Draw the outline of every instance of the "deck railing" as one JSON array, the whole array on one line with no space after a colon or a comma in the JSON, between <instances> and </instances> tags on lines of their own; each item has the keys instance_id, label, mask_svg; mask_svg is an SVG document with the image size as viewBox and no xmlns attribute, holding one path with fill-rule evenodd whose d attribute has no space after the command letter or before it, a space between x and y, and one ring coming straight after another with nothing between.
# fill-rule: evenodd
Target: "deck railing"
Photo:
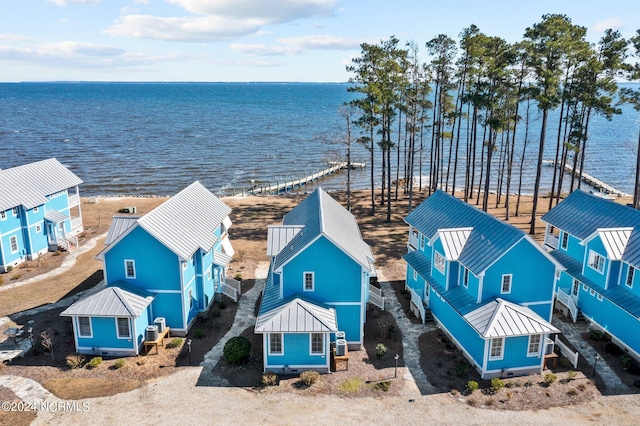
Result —
<instances>
[{"instance_id":1,"label":"deck railing","mask_svg":"<svg viewBox=\"0 0 640 426\"><path fill-rule=\"evenodd\" d=\"M559 243L559 238L551 234L545 234L545 242L544 240L545 245L551 248L552 249L558 249Z\"/></svg>"},{"instance_id":2,"label":"deck railing","mask_svg":"<svg viewBox=\"0 0 640 426\"><path fill-rule=\"evenodd\" d=\"M425 317L426 313L422 299L413 288L409 288L411 296L411 305L415 307L418 310L420 318L423 324L425 323Z\"/></svg>"},{"instance_id":3,"label":"deck railing","mask_svg":"<svg viewBox=\"0 0 640 426\"><path fill-rule=\"evenodd\" d=\"M75 193L76 194L70 194L68 195L68 199L69 207L71 207L80 204L80 199L79 194Z\"/></svg>"},{"instance_id":4,"label":"deck railing","mask_svg":"<svg viewBox=\"0 0 640 426\"><path fill-rule=\"evenodd\" d=\"M382 295L382 290L370 284L369 285L369 302L378 307L384 310L384 306L385 302L384 298Z\"/></svg>"},{"instance_id":5,"label":"deck railing","mask_svg":"<svg viewBox=\"0 0 640 426\"><path fill-rule=\"evenodd\" d=\"M226 295L232 299L237 302L241 293L241 283L234 279L229 277L225 277L225 279L221 287L222 293Z\"/></svg>"},{"instance_id":6,"label":"deck railing","mask_svg":"<svg viewBox=\"0 0 640 426\"><path fill-rule=\"evenodd\" d=\"M576 301L570 293L570 289L558 289L556 298L569 309L574 324L577 320L578 309Z\"/></svg>"},{"instance_id":7,"label":"deck railing","mask_svg":"<svg viewBox=\"0 0 640 426\"><path fill-rule=\"evenodd\" d=\"M71 218L71 229L74 230L80 227L82 227L82 218L80 217L76 217L78 218Z\"/></svg>"},{"instance_id":8,"label":"deck railing","mask_svg":"<svg viewBox=\"0 0 640 426\"><path fill-rule=\"evenodd\" d=\"M571 351L567 345L558 338L558 336L555 336L555 344L559 347L562 354L572 363L573 367L573 368L577 368L578 360L579 356L579 352L575 352Z\"/></svg>"}]
</instances>

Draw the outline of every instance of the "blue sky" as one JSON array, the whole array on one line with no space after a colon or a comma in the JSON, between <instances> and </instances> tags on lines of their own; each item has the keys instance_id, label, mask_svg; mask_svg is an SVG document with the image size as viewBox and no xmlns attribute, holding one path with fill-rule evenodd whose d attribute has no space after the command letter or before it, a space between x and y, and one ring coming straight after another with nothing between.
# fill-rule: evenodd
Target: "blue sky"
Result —
<instances>
[{"instance_id":1,"label":"blue sky","mask_svg":"<svg viewBox=\"0 0 640 426\"><path fill-rule=\"evenodd\" d=\"M521 39L525 28L539 21L544 13L566 13L574 23L587 27L590 41L597 41L605 28L619 29L626 38L640 28L640 1L613 0L547 1L450 0L446 1L415 0L59 0L3 0L0 16L0 81L301 81L342 82L350 78L344 67L359 54L361 42L376 43L394 34L402 41L414 40L421 46L422 56L426 61L425 42L443 32L456 39L461 30L473 23L488 35L501 36L511 43Z\"/></svg>"}]
</instances>

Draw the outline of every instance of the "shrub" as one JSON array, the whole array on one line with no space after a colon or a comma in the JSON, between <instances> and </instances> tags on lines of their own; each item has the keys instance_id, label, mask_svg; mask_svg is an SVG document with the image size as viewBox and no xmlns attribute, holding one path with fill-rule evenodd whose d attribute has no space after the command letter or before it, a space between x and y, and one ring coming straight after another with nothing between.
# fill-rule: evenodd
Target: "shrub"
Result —
<instances>
[{"instance_id":1,"label":"shrub","mask_svg":"<svg viewBox=\"0 0 640 426\"><path fill-rule=\"evenodd\" d=\"M183 339L179 337L174 337L176 338L172 338L170 342L165 346L170 349L179 347L182 345L183 341Z\"/></svg>"},{"instance_id":2,"label":"shrub","mask_svg":"<svg viewBox=\"0 0 640 426\"><path fill-rule=\"evenodd\" d=\"M391 324L389 322L379 318L378 323L378 336L381 340L385 340L388 337L390 329Z\"/></svg>"},{"instance_id":3,"label":"shrub","mask_svg":"<svg viewBox=\"0 0 640 426\"><path fill-rule=\"evenodd\" d=\"M557 380L557 376L555 374L551 373L547 373L544 378L544 384L547 386L549 386Z\"/></svg>"},{"instance_id":4,"label":"shrub","mask_svg":"<svg viewBox=\"0 0 640 426\"><path fill-rule=\"evenodd\" d=\"M362 378L356 377L354 378L348 379L344 381L339 384L339 390L343 392L352 393L359 391L363 383L364 382Z\"/></svg>"},{"instance_id":5,"label":"shrub","mask_svg":"<svg viewBox=\"0 0 640 426\"><path fill-rule=\"evenodd\" d=\"M202 329L196 329L194 332L194 337L197 339L201 339L205 337L204 333Z\"/></svg>"},{"instance_id":6,"label":"shrub","mask_svg":"<svg viewBox=\"0 0 640 426\"><path fill-rule=\"evenodd\" d=\"M496 377L496 378L491 379L491 388L496 392L498 391L505 386L505 382L501 379Z\"/></svg>"},{"instance_id":7,"label":"shrub","mask_svg":"<svg viewBox=\"0 0 640 426\"><path fill-rule=\"evenodd\" d=\"M623 368L627 370L632 363L632 360L630 356L626 355L622 355L620 358L621 363Z\"/></svg>"},{"instance_id":8,"label":"shrub","mask_svg":"<svg viewBox=\"0 0 640 426\"><path fill-rule=\"evenodd\" d=\"M568 392L567 390L567 395L572 396L574 396L578 394L578 392L575 388L571 388Z\"/></svg>"},{"instance_id":9,"label":"shrub","mask_svg":"<svg viewBox=\"0 0 640 426\"><path fill-rule=\"evenodd\" d=\"M466 389L468 393L472 393L477 390L479 389L479 385L477 381L469 380L466 385Z\"/></svg>"},{"instance_id":10,"label":"shrub","mask_svg":"<svg viewBox=\"0 0 640 426\"><path fill-rule=\"evenodd\" d=\"M533 380L529 379L525 382L524 386L526 387L530 387L533 386L534 383Z\"/></svg>"},{"instance_id":11,"label":"shrub","mask_svg":"<svg viewBox=\"0 0 640 426\"><path fill-rule=\"evenodd\" d=\"M466 375L467 377L469 365L463 362L461 362L456 366L455 371L456 376L461 377L465 377Z\"/></svg>"},{"instance_id":12,"label":"shrub","mask_svg":"<svg viewBox=\"0 0 640 426\"><path fill-rule=\"evenodd\" d=\"M594 340L599 341L604 340L604 333L601 331L596 329L592 329L589 331L589 335L592 340Z\"/></svg>"},{"instance_id":13,"label":"shrub","mask_svg":"<svg viewBox=\"0 0 640 426\"><path fill-rule=\"evenodd\" d=\"M238 336L230 339L225 345L223 351L225 359L228 363L233 365L237 365L245 363L249 360L251 352L251 345L250 341L246 338L242 336Z\"/></svg>"},{"instance_id":14,"label":"shrub","mask_svg":"<svg viewBox=\"0 0 640 426\"><path fill-rule=\"evenodd\" d=\"M102 362L103 361L102 357L95 357L91 359L87 365L87 368L92 369L94 369L98 367Z\"/></svg>"},{"instance_id":15,"label":"shrub","mask_svg":"<svg viewBox=\"0 0 640 426\"><path fill-rule=\"evenodd\" d=\"M119 369L125 366L125 360L123 359L117 359L113 364L113 368L118 369Z\"/></svg>"},{"instance_id":16,"label":"shrub","mask_svg":"<svg viewBox=\"0 0 640 426\"><path fill-rule=\"evenodd\" d=\"M275 374L271 373L267 373L262 375L262 384L265 386L276 386L278 383L278 376Z\"/></svg>"},{"instance_id":17,"label":"shrub","mask_svg":"<svg viewBox=\"0 0 640 426\"><path fill-rule=\"evenodd\" d=\"M219 318L221 316L221 312L220 309L213 309L211 314L213 318Z\"/></svg>"},{"instance_id":18,"label":"shrub","mask_svg":"<svg viewBox=\"0 0 640 426\"><path fill-rule=\"evenodd\" d=\"M13 270L13 266L10 265L6 267L6 272L9 273Z\"/></svg>"},{"instance_id":19,"label":"shrub","mask_svg":"<svg viewBox=\"0 0 640 426\"><path fill-rule=\"evenodd\" d=\"M316 371L308 370L310 371L304 371L304 372L300 374L300 378L306 387L310 387L312 385L318 380L320 376L318 372Z\"/></svg>"},{"instance_id":20,"label":"shrub","mask_svg":"<svg viewBox=\"0 0 640 426\"><path fill-rule=\"evenodd\" d=\"M237 273L236 275L235 273L234 279L238 281L241 281L242 280L242 276L241 273Z\"/></svg>"},{"instance_id":21,"label":"shrub","mask_svg":"<svg viewBox=\"0 0 640 426\"><path fill-rule=\"evenodd\" d=\"M390 381L380 381L382 382L377 382L374 386L374 387L376 390L380 390L384 392L386 392L390 389L391 383Z\"/></svg>"},{"instance_id":22,"label":"shrub","mask_svg":"<svg viewBox=\"0 0 640 426\"><path fill-rule=\"evenodd\" d=\"M382 343L378 343L376 346L376 354L377 358L382 358L385 354L387 350L387 347Z\"/></svg>"},{"instance_id":23,"label":"shrub","mask_svg":"<svg viewBox=\"0 0 640 426\"><path fill-rule=\"evenodd\" d=\"M577 388L578 390L583 391L586 389L586 385L582 383L577 386Z\"/></svg>"},{"instance_id":24,"label":"shrub","mask_svg":"<svg viewBox=\"0 0 640 426\"><path fill-rule=\"evenodd\" d=\"M575 371L571 370L570 369L567 373L567 378L570 380L576 379L575 378L577 374Z\"/></svg>"},{"instance_id":25,"label":"shrub","mask_svg":"<svg viewBox=\"0 0 640 426\"><path fill-rule=\"evenodd\" d=\"M78 354L71 354L73 355L68 355L66 358L66 364L69 368L74 369L81 368L83 363L84 363L84 358L82 355Z\"/></svg>"}]
</instances>

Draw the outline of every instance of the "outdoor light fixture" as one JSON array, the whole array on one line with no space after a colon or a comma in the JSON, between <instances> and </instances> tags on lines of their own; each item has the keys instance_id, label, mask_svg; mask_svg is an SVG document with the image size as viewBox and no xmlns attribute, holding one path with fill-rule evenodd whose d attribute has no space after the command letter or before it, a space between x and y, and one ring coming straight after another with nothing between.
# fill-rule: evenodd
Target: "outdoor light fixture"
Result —
<instances>
[{"instance_id":1,"label":"outdoor light fixture","mask_svg":"<svg viewBox=\"0 0 640 426\"><path fill-rule=\"evenodd\" d=\"M599 354L596 354L595 358L594 367L592 375L593 378L595 375L598 361L600 358Z\"/></svg>"},{"instance_id":2,"label":"outdoor light fixture","mask_svg":"<svg viewBox=\"0 0 640 426\"><path fill-rule=\"evenodd\" d=\"M31 345L32 348L33 346L33 329L32 327L28 327L27 332L28 332Z\"/></svg>"},{"instance_id":3,"label":"outdoor light fixture","mask_svg":"<svg viewBox=\"0 0 640 426\"><path fill-rule=\"evenodd\" d=\"M187 339L186 343L188 348L189 358L189 363L191 366L192 362L191 347L192 341L191 339Z\"/></svg>"},{"instance_id":4,"label":"outdoor light fixture","mask_svg":"<svg viewBox=\"0 0 640 426\"><path fill-rule=\"evenodd\" d=\"M394 358L395 362L394 377L395 378L397 378L397 370L399 355L397 354L395 354Z\"/></svg>"}]
</instances>

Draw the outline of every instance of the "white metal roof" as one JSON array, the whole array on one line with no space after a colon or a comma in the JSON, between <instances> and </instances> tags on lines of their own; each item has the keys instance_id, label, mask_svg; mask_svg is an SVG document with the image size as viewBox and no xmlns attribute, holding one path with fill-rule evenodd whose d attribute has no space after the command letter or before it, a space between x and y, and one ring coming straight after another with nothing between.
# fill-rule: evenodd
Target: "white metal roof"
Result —
<instances>
[{"instance_id":1,"label":"white metal roof","mask_svg":"<svg viewBox=\"0 0 640 426\"><path fill-rule=\"evenodd\" d=\"M283 332L289 333L334 332L338 331L335 308L325 308L299 298L295 298L289 302L275 308L259 316L256 323L255 332L260 333Z\"/></svg>"},{"instance_id":2,"label":"white metal roof","mask_svg":"<svg viewBox=\"0 0 640 426\"><path fill-rule=\"evenodd\" d=\"M69 219L69 216L57 211L53 210L47 210L44 215L44 219L55 224L63 222L68 219Z\"/></svg>"},{"instance_id":3,"label":"white metal roof","mask_svg":"<svg viewBox=\"0 0 640 426\"><path fill-rule=\"evenodd\" d=\"M214 251L213 256L213 263L220 266L227 267L230 262L232 257L229 255L225 253L218 251Z\"/></svg>"},{"instance_id":4,"label":"white metal roof","mask_svg":"<svg viewBox=\"0 0 640 426\"><path fill-rule=\"evenodd\" d=\"M49 159L7 169L0 170L0 211L4 211L17 206L22 205L29 209L45 204L47 200L46 196L81 184L82 180L56 159Z\"/></svg>"},{"instance_id":5,"label":"white metal roof","mask_svg":"<svg viewBox=\"0 0 640 426\"><path fill-rule=\"evenodd\" d=\"M199 248L208 252L216 242L218 238L214 235L214 231L230 213L231 209L200 183L196 181L147 214L138 219L138 224L163 244L179 256L182 260L186 260Z\"/></svg>"},{"instance_id":6,"label":"white metal roof","mask_svg":"<svg viewBox=\"0 0 640 426\"><path fill-rule=\"evenodd\" d=\"M234 253L235 255L235 250L234 250L228 237L228 236L225 235L222 240L221 243L222 247L224 251L229 257L233 257Z\"/></svg>"},{"instance_id":7,"label":"white metal roof","mask_svg":"<svg viewBox=\"0 0 640 426\"><path fill-rule=\"evenodd\" d=\"M588 242L597 236L599 236L605 248L608 257L612 260L621 260L624 253L633 229L632 227L627 227L623 228L599 228L581 243L586 246Z\"/></svg>"},{"instance_id":8,"label":"white metal roof","mask_svg":"<svg viewBox=\"0 0 640 426\"><path fill-rule=\"evenodd\" d=\"M267 256L276 256L297 234L305 226L301 225L292 225L288 226L280 225L268 225L267 252Z\"/></svg>"},{"instance_id":9,"label":"white metal roof","mask_svg":"<svg viewBox=\"0 0 640 426\"><path fill-rule=\"evenodd\" d=\"M445 253L446 259L450 261L457 261L473 229L471 226L466 228L446 229L439 229L435 237L432 241L434 241L439 237L442 243Z\"/></svg>"},{"instance_id":10,"label":"white metal roof","mask_svg":"<svg viewBox=\"0 0 640 426\"><path fill-rule=\"evenodd\" d=\"M549 333L557 333L559 330L530 309L526 307L498 298L463 316L478 332L484 338L509 337Z\"/></svg>"},{"instance_id":11,"label":"white metal roof","mask_svg":"<svg viewBox=\"0 0 640 426\"><path fill-rule=\"evenodd\" d=\"M107 236L105 240L105 245L110 245L122 235L135 225L140 216L114 216L110 227L108 231Z\"/></svg>"},{"instance_id":12,"label":"white metal roof","mask_svg":"<svg viewBox=\"0 0 640 426\"><path fill-rule=\"evenodd\" d=\"M105 289L95 294L79 300L74 303L59 315L64 316L87 316L110 317L130 317L137 318L155 298L149 294L135 294L117 286L113 286Z\"/></svg>"}]
</instances>

